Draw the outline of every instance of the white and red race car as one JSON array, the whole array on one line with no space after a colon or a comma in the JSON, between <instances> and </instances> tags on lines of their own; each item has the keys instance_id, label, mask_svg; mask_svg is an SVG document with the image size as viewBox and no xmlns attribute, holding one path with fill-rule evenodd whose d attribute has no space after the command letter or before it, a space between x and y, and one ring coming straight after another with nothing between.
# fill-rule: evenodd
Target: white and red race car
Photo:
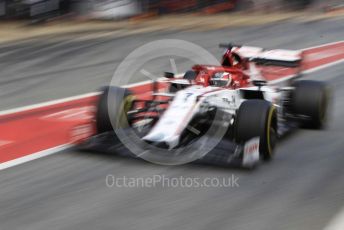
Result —
<instances>
[{"instance_id":1,"label":"white and red race car","mask_svg":"<svg viewBox=\"0 0 344 230\"><path fill-rule=\"evenodd\" d=\"M123 88L111 86L104 89L98 101L95 123L97 135L88 141L93 144L97 141L106 139L111 142L126 141L125 145L130 149L133 145L145 152L145 148L152 146L167 152L176 150L196 143L206 136L202 143L196 144L195 148L204 149L212 139L221 139L215 145L224 140L229 141L234 146L213 158L209 152L216 155L217 150L209 151L201 156L199 160L209 161L214 160L227 163L233 161L239 162L242 166L252 166L261 160L269 160L273 157L275 148L278 138L294 127L322 128L325 123L329 98L327 85L322 82L303 80L298 80L297 75L302 69L302 53L298 51L282 50L265 50L261 48L227 44L219 46L226 48L221 66L203 65L195 65L180 78L171 73L165 73L165 79L152 83L153 88L158 90L137 94ZM287 68L296 75L284 82L283 86L272 85L270 81L264 75L264 70L274 68ZM105 138L110 135L123 136L117 139ZM184 151L177 151L172 153L181 157ZM136 138L141 144L134 143ZM130 130L123 133L118 130Z\"/></svg>"}]
</instances>

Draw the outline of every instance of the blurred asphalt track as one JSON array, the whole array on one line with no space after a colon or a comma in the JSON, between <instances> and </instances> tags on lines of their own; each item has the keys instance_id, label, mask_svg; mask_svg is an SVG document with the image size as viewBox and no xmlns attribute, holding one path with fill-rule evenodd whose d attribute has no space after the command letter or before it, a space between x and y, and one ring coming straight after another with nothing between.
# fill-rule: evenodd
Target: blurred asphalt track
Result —
<instances>
[{"instance_id":1,"label":"blurred asphalt track","mask_svg":"<svg viewBox=\"0 0 344 230\"><path fill-rule=\"evenodd\" d=\"M273 162L261 165L257 170L251 171L195 165L187 165L175 167L160 166L106 154L88 153L71 150L20 165L0 172L0 229L52 230L57 229L186 229L205 229L269 230L306 229L321 230L344 205L344 144L342 140L344 133L344 65L340 64L311 74L311 78L328 81L334 88L334 109L328 129L324 131L301 130L282 141L278 148L276 157ZM200 45L219 57L221 52L217 47L219 42L231 41L271 48L285 48L300 49L344 39L344 20L338 19L299 24L285 22L271 25L219 30L208 32L158 32L122 38L109 37L89 40L88 39L32 41L0 45L0 93L1 97L0 108L2 110L93 91L109 82L116 67L124 57L136 48L150 41L167 38L184 39ZM107 188L105 180L107 174L130 177L146 177L158 174L170 177L229 177L234 173L239 179L240 188ZM170 68L169 61L156 66L157 73Z\"/></svg>"}]
</instances>

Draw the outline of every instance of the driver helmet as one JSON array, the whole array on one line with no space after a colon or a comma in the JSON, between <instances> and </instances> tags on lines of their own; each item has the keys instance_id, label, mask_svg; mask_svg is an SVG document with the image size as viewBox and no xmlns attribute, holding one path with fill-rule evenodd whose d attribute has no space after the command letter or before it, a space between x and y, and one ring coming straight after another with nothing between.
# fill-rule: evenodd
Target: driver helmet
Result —
<instances>
[{"instance_id":1,"label":"driver helmet","mask_svg":"<svg viewBox=\"0 0 344 230\"><path fill-rule=\"evenodd\" d=\"M230 73L226 72L218 72L213 75L210 80L210 85L220 87L225 87L230 85L232 81L232 78Z\"/></svg>"}]
</instances>

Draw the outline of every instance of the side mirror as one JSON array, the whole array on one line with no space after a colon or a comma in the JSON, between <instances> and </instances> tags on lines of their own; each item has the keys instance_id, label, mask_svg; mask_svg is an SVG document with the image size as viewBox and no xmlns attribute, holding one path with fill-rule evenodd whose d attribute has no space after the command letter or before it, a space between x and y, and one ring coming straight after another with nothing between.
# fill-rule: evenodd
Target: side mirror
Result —
<instances>
[{"instance_id":1,"label":"side mirror","mask_svg":"<svg viewBox=\"0 0 344 230\"><path fill-rule=\"evenodd\" d=\"M175 78L175 74L170 72L165 72L164 75L165 78Z\"/></svg>"}]
</instances>

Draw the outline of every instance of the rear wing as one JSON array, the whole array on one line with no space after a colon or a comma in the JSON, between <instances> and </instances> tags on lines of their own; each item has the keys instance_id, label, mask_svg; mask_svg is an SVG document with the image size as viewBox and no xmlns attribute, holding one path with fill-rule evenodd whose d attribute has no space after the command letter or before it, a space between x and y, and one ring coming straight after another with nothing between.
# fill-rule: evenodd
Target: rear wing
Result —
<instances>
[{"instance_id":1,"label":"rear wing","mask_svg":"<svg viewBox=\"0 0 344 230\"><path fill-rule=\"evenodd\" d=\"M252 58L251 61L252 61L259 65L271 65L275 66L294 67L300 67L302 62L302 52L300 51L295 51L279 49L275 49L277 50L271 50L262 52L261 54L257 56Z\"/></svg>"},{"instance_id":2,"label":"rear wing","mask_svg":"<svg viewBox=\"0 0 344 230\"><path fill-rule=\"evenodd\" d=\"M294 68L295 67L300 67L302 63L302 58L303 54L302 51L297 51L282 49L266 50L262 48L249 46L243 46L231 44L220 44L220 48L225 48L229 50L234 54L238 55L242 58L244 58L259 65L281 66L286 67Z\"/></svg>"}]
</instances>

